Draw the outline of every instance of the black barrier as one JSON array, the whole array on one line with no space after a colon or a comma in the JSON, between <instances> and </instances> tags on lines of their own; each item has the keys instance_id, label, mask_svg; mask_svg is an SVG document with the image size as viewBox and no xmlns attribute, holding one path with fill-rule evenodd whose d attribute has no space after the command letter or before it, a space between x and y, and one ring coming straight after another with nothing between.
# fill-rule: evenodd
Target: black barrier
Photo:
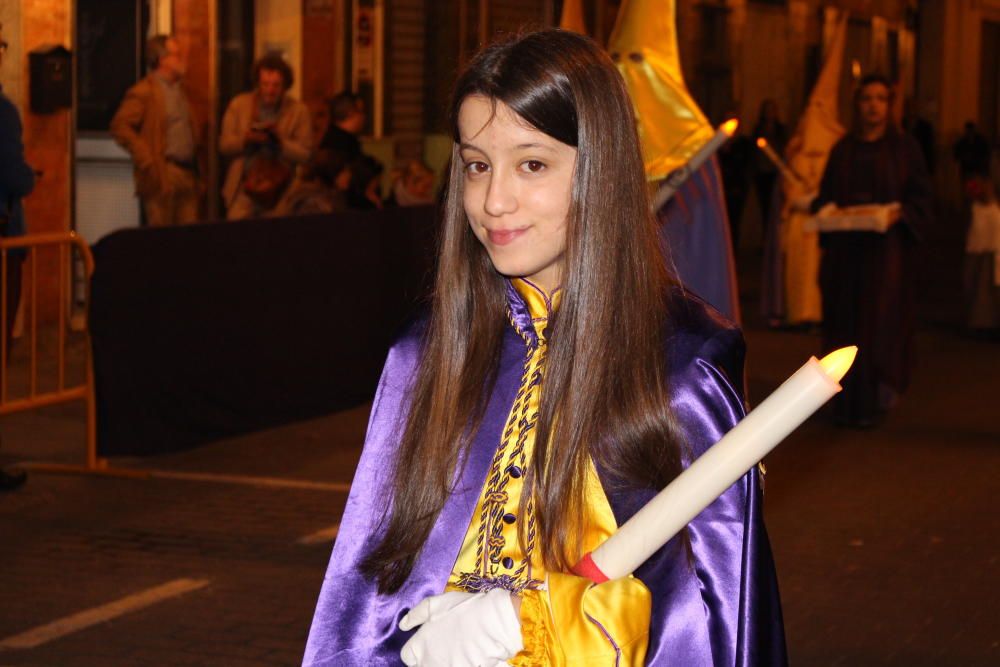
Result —
<instances>
[{"instance_id":1,"label":"black barrier","mask_svg":"<svg viewBox=\"0 0 1000 667\"><path fill-rule=\"evenodd\" d=\"M373 212L207 224L170 228L125 230L108 235L95 246L90 321L98 412L98 452L100 456L143 455L186 449L213 440L326 414L370 399L390 340L401 324L415 313L431 279L435 213L429 206Z\"/></svg>"}]
</instances>

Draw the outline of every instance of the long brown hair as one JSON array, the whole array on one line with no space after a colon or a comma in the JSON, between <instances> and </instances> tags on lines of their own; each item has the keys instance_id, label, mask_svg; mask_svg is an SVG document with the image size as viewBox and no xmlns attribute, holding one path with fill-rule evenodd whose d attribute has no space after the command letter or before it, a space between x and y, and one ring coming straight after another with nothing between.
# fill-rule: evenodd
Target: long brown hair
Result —
<instances>
[{"instance_id":1,"label":"long brown hair","mask_svg":"<svg viewBox=\"0 0 1000 667\"><path fill-rule=\"evenodd\" d=\"M451 104L451 123L455 140L431 314L410 409L398 451L385 535L361 566L365 573L376 578L380 592L393 592L403 584L449 494L479 424L496 372L504 327L509 326L504 282L469 226L463 206L463 172L458 154L458 112L464 99L475 94L502 103L535 128L578 150L569 214L561 306L552 319L536 440L525 487L533 492L538 544L547 569L566 572L579 554L572 551L581 532L585 482L591 458L616 481L631 486L662 487L680 471L679 441L668 409L664 373L665 300L669 286L651 212L632 107L622 79L607 55L591 40L571 32L545 30L508 38L481 51L457 80ZM522 496L522 512L529 493Z\"/></svg>"}]
</instances>

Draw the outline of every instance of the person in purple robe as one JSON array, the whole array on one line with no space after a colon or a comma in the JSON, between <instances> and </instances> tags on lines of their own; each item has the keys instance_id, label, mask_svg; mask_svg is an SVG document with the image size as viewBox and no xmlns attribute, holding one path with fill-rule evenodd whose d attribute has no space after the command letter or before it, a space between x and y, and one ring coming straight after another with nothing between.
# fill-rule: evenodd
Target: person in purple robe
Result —
<instances>
[{"instance_id":1,"label":"person in purple robe","mask_svg":"<svg viewBox=\"0 0 1000 667\"><path fill-rule=\"evenodd\" d=\"M775 571L763 522L760 480L755 467L629 577L597 584L572 573L572 568L743 417L744 342L740 330L668 275L661 255L632 110L623 80L607 55L592 40L571 32L547 30L515 36L489 46L474 58L456 83L450 114L454 143L431 307L391 347L375 398L363 451L316 608L303 663L309 666L675 665L679 666L784 665L786 657Z\"/></svg>"},{"instance_id":2,"label":"person in purple robe","mask_svg":"<svg viewBox=\"0 0 1000 667\"><path fill-rule=\"evenodd\" d=\"M687 179L676 192L657 212L664 255L668 268L678 281L729 319L739 324L741 319L735 260L735 248L730 237L728 217L719 168L714 156Z\"/></svg>"},{"instance_id":3,"label":"person in purple robe","mask_svg":"<svg viewBox=\"0 0 1000 667\"><path fill-rule=\"evenodd\" d=\"M825 352L849 345L858 345L858 354L850 374L844 379L843 390L833 400L834 419L840 425L858 428L872 428L908 387L915 322L915 253L918 241L925 236L932 221L932 196L929 178L918 142L898 129L890 118L893 90L889 80L878 74L863 78L855 94L855 118L853 129L832 148L812 209L816 211L832 202L839 207L898 203L901 207L899 217L885 233L870 231L838 231L819 234L822 253L819 279L823 305L822 344Z\"/></svg>"}]
</instances>

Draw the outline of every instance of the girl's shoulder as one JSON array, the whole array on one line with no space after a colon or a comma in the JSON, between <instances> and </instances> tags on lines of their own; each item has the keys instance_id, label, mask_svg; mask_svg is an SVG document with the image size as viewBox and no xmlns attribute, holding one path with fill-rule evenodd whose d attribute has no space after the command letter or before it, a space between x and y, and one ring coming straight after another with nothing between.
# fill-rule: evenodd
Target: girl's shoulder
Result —
<instances>
[{"instance_id":1,"label":"girl's shoulder","mask_svg":"<svg viewBox=\"0 0 1000 667\"><path fill-rule=\"evenodd\" d=\"M670 288L666 298L667 320L667 341L678 338L686 338L694 341L707 341L722 335L726 337L736 336L742 339L742 333L739 325L732 321L711 305L691 291L679 285Z\"/></svg>"},{"instance_id":2,"label":"girl's shoulder","mask_svg":"<svg viewBox=\"0 0 1000 667\"><path fill-rule=\"evenodd\" d=\"M708 364L722 371L731 378L742 378L743 365L745 354L745 344L741 328L695 294L679 286L674 286L669 292L666 300L667 314L667 329L665 337L665 348L668 374L684 373L693 364Z\"/></svg>"},{"instance_id":3,"label":"girl's shoulder","mask_svg":"<svg viewBox=\"0 0 1000 667\"><path fill-rule=\"evenodd\" d=\"M430 307L420 307L408 317L396 331L392 338L390 349L390 356L395 352L417 353L422 349L430 321Z\"/></svg>"},{"instance_id":4,"label":"girl's shoulder","mask_svg":"<svg viewBox=\"0 0 1000 667\"><path fill-rule=\"evenodd\" d=\"M416 374L423 353L424 343L429 321L429 311L421 309L399 327L392 339L382 371L381 383L401 391L408 390Z\"/></svg>"}]
</instances>

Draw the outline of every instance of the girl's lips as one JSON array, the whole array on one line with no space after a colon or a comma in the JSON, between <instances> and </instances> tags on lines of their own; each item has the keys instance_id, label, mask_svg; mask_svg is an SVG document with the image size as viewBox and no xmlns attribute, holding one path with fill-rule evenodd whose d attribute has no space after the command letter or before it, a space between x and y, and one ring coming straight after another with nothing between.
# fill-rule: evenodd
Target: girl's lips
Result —
<instances>
[{"instance_id":1,"label":"girl's lips","mask_svg":"<svg viewBox=\"0 0 1000 667\"><path fill-rule=\"evenodd\" d=\"M525 233L526 229L522 228L523 229L503 230L488 230L487 232L490 242L495 245L505 245L509 244Z\"/></svg>"}]
</instances>

